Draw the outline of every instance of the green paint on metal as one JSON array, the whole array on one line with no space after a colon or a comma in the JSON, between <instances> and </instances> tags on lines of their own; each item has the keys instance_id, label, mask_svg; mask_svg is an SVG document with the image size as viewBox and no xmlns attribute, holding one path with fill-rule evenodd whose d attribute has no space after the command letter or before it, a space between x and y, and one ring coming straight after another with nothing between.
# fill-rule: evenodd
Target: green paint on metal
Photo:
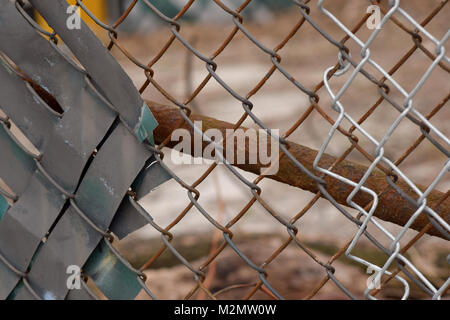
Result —
<instances>
[{"instance_id":1,"label":"green paint on metal","mask_svg":"<svg viewBox=\"0 0 450 320\"><path fill-rule=\"evenodd\" d=\"M108 212L108 210L116 210L113 204L110 200L111 198L115 198L119 196L114 188L102 175L98 177L88 177L83 180L83 188L80 188L77 194L77 200L79 200L79 203L88 203L92 213L93 212L99 212L103 211ZM106 216L97 214L93 220L96 224L101 225L109 223ZM79 207L83 210L85 208Z\"/></svg>"},{"instance_id":2,"label":"green paint on metal","mask_svg":"<svg viewBox=\"0 0 450 320\"><path fill-rule=\"evenodd\" d=\"M160 11L165 15L172 18L176 16L176 15L179 11L179 9L177 5L172 3L174 1L162 0L150 0L149 2L152 4ZM151 12L153 15L153 11L148 7L145 4L141 3L142 9L145 11Z\"/></svg>"},{"instance_id":3,"label":"green paint on metal","mask_svg":"<svg viewBox=\"0 0 450 320\"><path fill-rule=\"evenodd\" d=\"M6 299L7 300L14 300L17 295L17 294L24 285L23 282L22 278L18 283L16 287L14 289L9 295Z\"/></svg>"},{"instance_id":4,"label":"green paint on metal","mask_svg":"<svg viewBox=\"0 0 450 320\"><path fill-rule=\"evenodd\" d=\"M141 111L141 115L139 119L140 120L135 132L140 143L146 139L153 145L154 145L153 131L158 125L158 124L155 118L148 107L144 101Z\"/></svg>"},{"instance_id":5,"label":"green paint on metal","mask_svg":"<svg viewBox=\"0 0 450 320\"><path fill-rule=\"evenodd\" d=\"M0 196L0 220L1 220L8 209L9 207L9 205L6 199L1 195Z\"/></svg>"},{"instance_id":6,"label":"green paint on metal","mask_svg":"<svg viewBox=\"0 0 450 320\"><path fill-rule=\"evenodd\" d=\"M17 295L20 291L23 286L24 286L23 279L20 279L20 280L14 289L9 295L6 299L7 300L15 300L15 299ZM35 261L44 243L42 242L40 242L38 247L35 252L29 265L28 269L31 269L33 264Z\"/></svg>"},{"instance_id":7,"label":"green paint on metal","mask_svg":"<svg viewBox=\"0 0 450 320\"><path fill-rule=\"evenodd\" d=\"M102 291L104 295L110 299L121 300L127 300L134 299L141 290L142 288L138 282L136 274L127 268L114 254L109 248L103 239L90 257L83 268L85 273L94 281L98 288Z\"/></svg>"}]
</instances>

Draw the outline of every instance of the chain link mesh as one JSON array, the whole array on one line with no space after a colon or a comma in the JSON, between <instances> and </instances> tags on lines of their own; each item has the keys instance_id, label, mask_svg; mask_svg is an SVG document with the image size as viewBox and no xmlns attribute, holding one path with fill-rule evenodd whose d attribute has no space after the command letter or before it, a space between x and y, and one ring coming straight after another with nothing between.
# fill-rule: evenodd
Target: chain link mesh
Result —
<instances>
[{"instance_id":1,"label":"chain link mesh","mask_svg":"<svg viewBox=\"0 0 450 320\"><path fill-rule=\"evenodd\" d=\"M450 143L445 131L434 125L432 121L448 104L448 90L436 106L427 106L425 113L413 103L413 99L426 83L435 69L440 69L448 75L449 69L445 46L450 35L449 29L439 38L429 33L426 28L436 15L448 9L447 1L441 1L433 8L427 4L427 17L420 22L413 19L399 0L387 2L368 1L368 5L373 4L379 5L383 13L379 27L373 30L365 41L358 34L372 14L367 12L354 25L348 26L327 9L328 1L293 1L299 20L273 48L267 47L262 39L247 29L243 13L253 1L247 0L235 9L222 1L214 0L214 4L226 13L234 26L221 43L210 56L196 49L191 40L183 36L181 19L189 12L195 1L189 0L173 18L164 15L150 0L132 0L119 19L110 25L105 24L86 8L81 0L76 0L77 5L109 35L108 50L118 49L145 74L145 80L138 89L142 96L151 86L178 108L183 120L207 141L220 148L196 126L191 118L191 110L196 98L212 80L242 105L242 115L233 127L237 130L248 117L280 143L280 158L288 158L302 172L314 181L318 191L310 201L287 219L266 200L261 182L268 177L263 173L251 181L225 159L221 159L230 174L235 176L252 194L251 200L225 224L200 204L201 192L197 189L218 166L214 163L192 183L185 182L162 161L170 136L154 148L150 143L145 146L154 153L155 159L186 192L189 203L168 226L160 225L138 201L135 190L129 190L127 197L134 208L161 236L162 246L141 268L134 268L122 255L114 244L115 237L111 231L100 226L77 206L75 195L58 184L45 170L40 161L41 155L31 154L38 169L67 198L69 203L86 222L101 235L112 252L135 277L150 298L158 298L158 292L153 290L151 279L146 283L147 278L144 271L150 268L167 249L192 273L196 283L185 298L192 298L201 293L207 298L216 299L223 290L214 292L205 283L209 267L228 246L255 272L255 283L239 285L232 284L224 290L249 287L242 299L249 299L261 292L275 299L284 298L272 284L267 268L292 244L305 253L323 269L323 278L304 298L313 299L330 280L349 298L358 298L336 277L335 261L344 256L364 267L376 272L375 282L381 282L380 288L367 288L363 295L368 299L376 299L379 292L392 281L397 281L402 289L401 299L409 298L411 283L417 286L430 298L439 299L445 296L450 284L450 277L437 284L411 262L408 252L432 227L439 231L440 237L449 240L448 211L438 215L437 207L448 200L448 190L430 206L427 199L437 184L448 178L450 165L448 148ZM323 38L336 48L336 63L323 70L317 70L322 76L322 80L314 86L303 85L282 63L282 49L308 24L316 30L316 37ZM280 136L276 136L256 112L258 105L251 100L270 80L275 73L279 73L298 89L298 94L307 97L309 102L292 126ZM302 240L301 218L309 213L320 198L324 198L357 229L344 246L325 259ZM221 77L218 58L231 44L238 35L243 36L266 55L271 64L264 77L245 96L239 93ZM261 263L256 263L244 253L233 239L233 229L249 211L257 202L274 218L273 223L281 223L286 231L282 245ZM170 30L170 35L157 54L141 62L121 42L119 28L138 3L145 5ZM171 94L171 88L157 82L155 67L176 42L181 43L194 58L204 62L207 74L198 86L192 89L187 98L182 101ZM223 235L223 240L197 268L173 245L173 230L193 208L197 209L211 225ZM304 124L315 112L331 125L314 160L313 170L308 169L291 153L288 138ZM420 187L399 167L424 141L428 141L447 159L432 182L425 188ZM411 47L389 69L371 53L371 48L385 25L392 23L411 37ZM380 196L389 189L393 189L417 209L394 233L374 216ZM354 79L359 76L365 77L377 91L378 95L374 104L359 106L362 115L354 116L342 98L354 85ZM409 134L418 138L396 160L386 155L385 147L403 121L415 124L415 131ZM420 80L409 90L394 77L418 50L429 59ZM366 172L356 181L333 171L353 151L359 154L369 163ZM382 135L376 136L365 127L365 122L384 102L392 107L384 112L395 113L395 118ZM331 166L323 168L321 160L337 135L347 137L350 146L342 150ZM356 248L361 238L367 238L386 258L383 264L373 263L371 259L358 255ZM329 193L326 177L331 177L349 186L351 190L344 206ZM0 259L17 275L35 298L42 299L27 279L27 271L20 271L0 253ZM366 183L373 170L382 170L388 184L381 190L374 190ZM410 240L402 243L406 233L419 217L425 217L428 223ZM326 19L332 20L335 30L343 31L344 37L339 40L319 25ZM57 32L49 33L31 21L36 31L48 37L49 41L58 42ZM83 273L83 287L92 298L99 298L90 288L88 275ZM362 193L371 199L365 207L353 198ZM16 203L18 196L2 188L0 194ZM408 194L396 185L401 179L413 192ZM9 118L2 116L0 120L8 133L11 126ZM401 94L401 100L392 97L393 90ZM21 1L15 1L16 7L21 10ZM362 138L370 142L364 145L359 144ZM28 151L16 138L18 146ZM345 81L335 82L341 76ZM377 230L376 236L369 230Z\"/></svg>"}]
</instances>

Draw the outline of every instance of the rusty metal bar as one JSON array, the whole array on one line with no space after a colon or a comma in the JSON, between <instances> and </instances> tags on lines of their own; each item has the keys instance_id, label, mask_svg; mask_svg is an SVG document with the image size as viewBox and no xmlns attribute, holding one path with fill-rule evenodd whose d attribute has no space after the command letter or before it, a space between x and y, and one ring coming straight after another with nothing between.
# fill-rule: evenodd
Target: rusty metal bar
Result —
<instances>
[{"instance_id":1,"label":"rusty metal bar","mask_svg":"<svg viewBox=\"0 0 450 320\"><path fill-rule=\"evenodd\" d=\"M414 205L409 202L400 194L390 187L387 181L388 176L380 170L376 169L370 176L365 185L377 193L387 188L379 197L379 203L373 215L379 218L403 226L417 209ZM278 172L274 175L267 175L268 178L315 193L318 193L317 183L296 167L292 161L283 156L280 160ZM146 101L159 124L154 133L155 141L157 145L170 136L182 119L178 109L150 101ZM355 182L359 181L368 169L366 166L347 160L343 160L333 168L333 172ZM340 204L348 206L346 200L353 187L329 176L323 177L327 183L327 189L331 196ZM289 151L309 170L314 172L313 163L317 154L316 150L289 141ZM191 120L196 121L202 121L202 129L204 133L209 129L219 129L225 137L227 129L234 129L234 124L201 115L192 115ZM450 202L448 198L436 207L436 211L446 222L450 223ZM259 175L263 167L260 163L252 164L239 164L233 161L233 165L245 171L251 172ZM434 207L446 194L434 189L427 198L428 207ZM359 191L353 200L363 208L372 201L370 194ZM419 231L429 223L428 217L423 214L414 221L411 227ZM396 181L397 187L413 199L417 197L413 190L403 181ZM336 162L336 158L326 154L321 158L320 167L329 167ZM430 228L427 233L434 236L443 237L436 228ZM184 122L181 128L188 130L193 138L194 129ZM179 141L171 141L165 146L172 147ZM247 144L246 149L246 159L250 158ZM227 139L224 139L224 152L226 152ZM207 147L208 142L203 142L203 149ZM417 185L418 189L425 190L423 186ZM241 127L241 129L246 130L248 128ZM270 150L270 145L266 148ZM193 154L194 148L191 148Z\"/></svg>"}]
</instances>

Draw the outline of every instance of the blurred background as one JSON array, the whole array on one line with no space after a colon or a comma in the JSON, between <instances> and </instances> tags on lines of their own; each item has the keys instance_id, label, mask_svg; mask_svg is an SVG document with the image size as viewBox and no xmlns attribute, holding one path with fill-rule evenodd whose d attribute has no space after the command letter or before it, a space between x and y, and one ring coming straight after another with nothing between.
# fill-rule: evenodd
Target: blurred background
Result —
<instances>
[{"instance_id":1,"label":"blurred background","mask_svg":"<svg viewBox=\"0 0 450 320\"><path fill-rule=\"evenodd\" d=\"M325 70L337 63L338 49L332 45L306 21L279 52L282 66L306 88L315 88L323 79ZM319 199L295 224L299 229L298 238L308 245L322 261L327 261L356 234L357 228L326 200ZM233 39L214 60L218 64L217 73L231 87L243 96L248 95L272 67L271 59L241 32L237 32ZM302 116L309 106L309 99L279 72L275 72L252 98L256 115L268 126L284 132ZM232 17L211 0L196 0L181 18L181 36L205 56L212 56L234 29ZM118 26L118 42L139 61L146 65L156 57L171 36L169 26L139 0L127 19ZM159 59L152 65L155 80L176 99L185 102L208 74L204 63L178 41L174 41ZM279 223L256 202L232 228L235 243L257 266L269 258L287 238L285 227ZM291 243L267 268L270 283L282 296L292 299L305 298L324 276L324 269ZM303 17L290 0L254 0L242 12L245 28L266 47L276 48ZM213 217L224 224L233 219L252 198L250 190L220 164L197 188L201 194L199 202ZM174 247L196 267L204 263L212 249L224 240L194 206L171 230L174 235ZM234 284L236 289L224 291L220 298L243 298L249 291L249 285L257 281L257 274L231 248L226 248L207 270L210 290L215 293ZM191 272L167 251L147 269L149 285L160 298L184 298L195 285ZM450 243L439 238L425 235L405 254L437 287L450 276L448 258ZM445 106L429 121L446 136L450 136L448 98L450 86L448 69L437 67L414 99L414 107L425 116L443 100ZM242 105L214 80L210 80L189 104L193 112L233 123L237 122L244 112ZM170 225L190 202L185 190L171 179L140 201L161 227ZM414 44L411 35L389 20L370 47L372 58L386 70L391 69ZM426 139L398 167L415 183L427 186L434 180L448 158ZM260 184L263 198L287 220L298 214L315 195L265 178ZM159 233L149 226L137 231L120 242L120 249L134 265L141 266L162 246ZM346 111L357 120L371 108L380 96L376 86L359 74L341 99ZM330 123L314 110L288 140L319 150L331 127ZM342 255L334 264L337 278L357 296L362 297L368 276L365 268ZM392 77L408 91L412 90L433 60L418 49ZM370 1L327 0L323 5L351 30L366 13ZM397 160L421 134L417 126L405 119L385 146L385 155L392 161ZM383 102L361 125L377 139L381 139L400 113L388 103ZM85 5L103 22L112 24L121 16L132 1L128 0L84 0ZM208 165L176 165L170 162L172 149L164 148L164 162L187 183L193 183L208 169ZM426 18L441 1L433 0L401 0L401 6L418 22ZM381 267L388 257L362 237L353 253ZM440 40L449 28L450 8L447 4L426 26L427 31ZM315 0L310 2L310 17L335 39L342 39L345 33L317 9ZM143 71L113 46L112 52L139 89L146 79ZM188 2L181 0L148 0L168 17L174 17ZM338 158L350 145L348 138L336 133L326 152ZM313 299L347 298L330 280ZM399 282L392 281L378 296L382 298L399 298L404 291ZM173 106L158 90L150 85L142 94L144 98ZM330 108L330 98L325 89L318 91L321 106L334 121L338 114ZM83 18L106 45L110 42L106 32L83 13ZM361 61L360 48L352 39L345 43L356 62ZM340 77L334 77L329 81L333 91L337 92L348 78L350 72ZM359 152L353 151L346 158L367 166L371 163ZM374 152L374 145L355 130L363 149L370 153ZM367 229L386 245L391 242L372 225ZM373 32L363 25L356 35L364 42ZM446 193L450 186L448 174L435 188ZM402 95L391 85L390 98L402 104ZM382 221L382 225L395 235L400 231L400 227ZM425 294L412 285L411 298L425 298ZM242 0L222 1L235 10L242 4ZM430 40L423 36L423 46L434 53L434 47ZM402 241L403 245L418 233L410 229ZM372 67L366 69L378 80L383 75ZM410 30L415 27L399 15L398 19ZM251 119L246 119L243 126L258 128ZM259 291L253 298L271 298ZM253 180L257 176L240 171L248 179ZM388 1L381 1L381 6L388 7ZM342 125L348 129L351 125L347 122ZM358 213L348 209L355 217Z\"/></svg>"}]
</instances>

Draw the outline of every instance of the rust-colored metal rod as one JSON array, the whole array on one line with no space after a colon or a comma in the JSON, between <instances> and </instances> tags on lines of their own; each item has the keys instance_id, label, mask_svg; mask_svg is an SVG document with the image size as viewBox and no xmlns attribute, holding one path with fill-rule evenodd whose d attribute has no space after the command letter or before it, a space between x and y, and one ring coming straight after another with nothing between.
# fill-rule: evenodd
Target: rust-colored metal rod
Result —
<instances>
[{"instance_id":1,"label":"rust-colored metal rod","mask_svg":"<svg viewBox=\"0 0 450 320\"><path fill-rule=\"evenodd\" d=\"M377 218L403 226L417 209L415 206L389 186L385 174L381 170L375 169L366 181L364 186L380 194L378 205L374 213ZM160 145L175 129L183 128L189 131L192 143L194 134L192 127L185 123L178 109L150 101L146 101L159 124L154 133L155 142ZM315 193L319 191L316 182L303 172L287 157L282 156L279 163L279 169L277 173L266 177ZM450 196L434 189L427 198L427 205L435 210L446 222L450 224ZM333 172L355 182L359 182L368 168L364 166L344 159L334 166ZM327 184L327 192L339 203L348 207L346 200L353 189L351 186L327 175L323 178ZM313 163L318 151L289 141L289 151L306 169L318 175L313 168ZM191 115L192 121L202 121L202 128L203 132L209 129L218 129L226 138L226 130L235 128L233 124L205 116ZM31 84L36 91L52 109L59 113L64 112L56 100L45 89L18 70L19 76ZM426 214L420 214L410 227L418 231L426 227L428 234L447 239L435 228L428 228L429 219ZM240 164L236 160L237 152L235 152L235 158L232 164L241 169L259 175L264 166L259 163L253 164L246 163ZM372 199L370 195L360 191L354 196L353 201L362 207L368 206ZM404 181L397 181L396 186L413 199L418 198L415 193ZM319 165L324 168L328 168L335 163L337 159L331 155L323 154ZM250 152L247 144L244 151L246 159L249 159ZM170 141L165 146L172 147L179 141ZM227 147L227 139L223 143L225 155ZM202 145L203 150L209 145L206 141ZM417 185L418 189L425 190L423 186ZM191 148L193 157L194 146L192 144ZM270 141L266 148L270 150ZM236 143L232 147L237 148ZM248 129L240 127L244 130Z\"/></svg>"},{"instance_id":2,"label":"rust-colored metal rod","mask_svg":"<svg viewBox=\"0 0 450 320\"><path fill-rule=\"evenodd\" d=\"M374 213L377 218L403 226L417 209L417 208L387 184L386 174L376 168L367 180L364 186L380 194L378 205ZM154 133L155 142L159 144L170 135L175 129L180 128L188 130L191 136L191 141L194 141L193 129L185 122L179 127L182 117L178 109L153 102L146 101L159 124ZM284 156L280 159L278 173L271 175L267 175L268 178L315 193L319 191L316 182L299 169L288 157ZM332 171L339 175L358 183L368 169L367 167L344 159L336 165ZM450 224L450 197L445 198L445 194L437 190L433 190L427 198L427 205L435 210L446 222ZM320 174L313 169L313 163L318 151L289 141L289 151L300 163L313 173ZM353 189L351 186L329 176L324 176L327 186L327 191L340 204L348 206L346 199ZM209 129L218 129L225 138L226 130L233 128L233 124L205 116L191 115L192 121L202 121L202 131L204 132ZM233 161L232 165L249 172L259 175L263 167L260 163L252 164L240 164ZM359 191L352 200L363 208L371 202L372 198L369 194ZM423 213L412 223L411 228L419 231L429 223L427 215ZM418 197L415 193L404 181L396 181L398 188L414 199ZM329 168L337 159L330 155L324 154L318 164L324 168ZM446 239L443 235L435 228L430 228L426 233ZM167 148L176 145L180 141L171 141L166 144ZM250 153L247 142L245 149L247 160ZM227 146L227 139L223 141L225 154ZM204 150L208 143L204 141L202 146ZM425 190L422 186L418 185L418 189ZM193 157L194 147L191 147ZM266 147L270 150L270 146Z\"/></svg>"}]
</instances>

